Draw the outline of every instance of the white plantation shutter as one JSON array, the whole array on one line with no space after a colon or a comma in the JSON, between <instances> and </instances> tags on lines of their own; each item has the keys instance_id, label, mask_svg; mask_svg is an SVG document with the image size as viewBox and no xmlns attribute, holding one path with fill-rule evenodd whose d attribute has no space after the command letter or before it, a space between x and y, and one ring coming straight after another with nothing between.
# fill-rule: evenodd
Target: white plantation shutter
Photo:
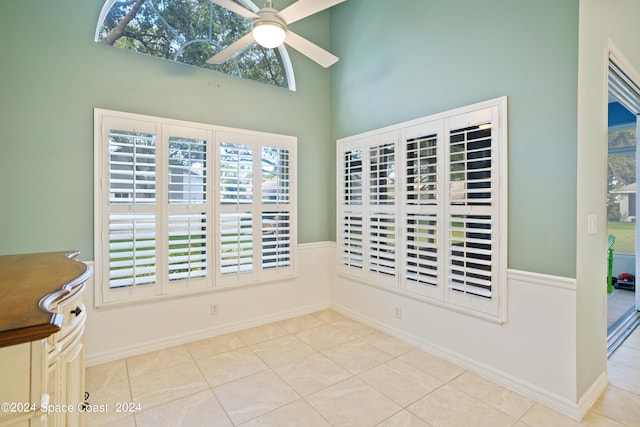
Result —
<instances>
[{"instance_id":1,"label":"white plantation shutter","mask_svg":"<svg viewBox=\"0 0 640 427\"><path fill-rule=\"evenodd\" d=\"M172 291L188 288L193 289L209 287L209 283L206 280L211 262L211 239L209 231L209 224L211 216L208 183L210 161L207 148L212 139L211 132L206 130L180 126L164 126L163 131L165 138L163 146L167 148L166 157L168 215L166 224L167 272Z\"/></svg>"},{"instance_id":2,"label":"white plantation shutter","mask_svg":"<svg viewBox=\"0 0 640 427\"><path fill-rule=\"evenodd\" d=\"M106 223L100 234L100 240L104 248L106 263L101 275L107 289L136 297L153 294L158 277L158 254L157 217L155 208L158 194L157 163L157 145L159 129L156 124L123 119L106 120L99 130L106 143L100 149L105 151L104 164L100 165L104 173L101 184L108 189L104 194L101 207Z\"/></svg>"},{"instance_id":3,"label":"white plantation shutter","mask_svg":"<svg viewBox=\"0 0 640 427\"><path fill-rule=\"evenodd\" d=\"M339 216L340 229L339 233L340 239L341 264L347 268L352 267L359 269L363 269L363 149L347 149L339 157L338 169L340 172L341 184L339 200L341 209Z\"/></svg>"},{"instance_id":4,"label":"white plantation shutter","mask_svg":"<svg viewBox=\"0 0 640 427\"><path fill-rule=\"evenodd\" d=\"M96 293L96 306L134 300L156 298L228 285L241 285L291 277L295 274L296 234L296 203L295 137L289 137L96 109L94 113L95 127L95 189L96 276L103 289Z\"/></svg>"},{"instance_id":5,"label":"white plantation shutter","mask_svg":"<svg viewBox=\"0 0 640 427\"><path fill-rule=\"evenodd\" d=\"M376 280L393 286L397 271L397 240L398 236L396 223L397 219L396 202L396 153L397 133L393 133L369 139L367 143L368 163L368 175L367 198L368 202L366 218L367 226L368 270L375 275Z\"/></svg>"},{"instance_id":6,"label":"white plantation shutter","mask_svg":"<svg viewBox=\"0 0 640 427\"><path fill-rule=\"evenodd\" d=\"M295 212L293 201L294 188L292 184L294 158L291 145L283 142L234 133L221 133L217 136L219 151L219 192L220 196L219 231L219 283L223 285L255 281L259 277L266 278L293 274L293 249L295 238L294 216Z\"/></svg>"},{"instance_id":7,"label":"white plantation shutter","mask_svg":"<svg viewBox=\"0 0 640 427\"><path fill-rule=\"evenodd\" d=\"M504 318L506 284L506 194L506 97L493 100L355 136L338 141L337 159L338 181L338 272L372 284L400 288L397 292L445 305L454 305L463 310L498 319Z\"/></svg>"},{"instance_id":8,"label":"white plantation shutter","mask_svg":"<svg viewBox=\"0 0 640 427\"><path fill-rule=\"evenodd\" d=\"M232 142L225 140L219 143L219 183L220 201L224 208L219 215L219 252L218 256L220 275L224 277L250 273L254 271L255 254L253 249L254 229L254 215L252 211L247 211L247 205L253 204L254 190L254 149L251 145ZM231 140L238 138L232 135Z\"/></svg>"},{"instance_id":9,"label":"white plantation shutter","mask_svg":"<svg viewBox=\"0 0 640 427\"><path fill-rule=\"evenodd\" d=\"M397 287L398 265L397 169L396 148L398 135L396 131L378 135L366 136L343 144L338 152L338 169L340 173L338 181L338 204L339 271L357 275L366 280L371 280L386 286Z\"/></svg>"},{"instance_id":10,"label":"white plantation shutter","mask_svg":"<svg viewBox=\"0 0 640 427\"><path fill-rule=\"evenodd\" d=\"M275 146L262 146L261 151L260 167L261 175L261 201L262 259L262 269L276 272L291 267L292 228L291 215L291 153L289 149Z\"/></svg>"},{"instance_id":11,"label":"white plantation shutter","mask_svg":"<svg viewBox=\"0 0 640 427\"><path fill-rule=\"evenodd\" d=\"M499 162L496 157L499 150L499 134L496 130L499 123L497 108L487 108L469 114L452 117L449 122L448 143L448 184L447 193L448 207L447 236L449 300L453 303L472 307L477 310L491 314L496 313L500 296L498 291L499 273L498 237L500 233L497 224L500 203L499 190Z\"/></svg>"},{"instance_id":12,"label":"white plantation shutter","mask_svg":"<svg viewBox=\"0 0 640 427\"><path fill-rule=\"evenodd\" d=\"M411 292L439 299L443 299L443 263L442 234L441 230L443 211L443 148L441 122L431 122L410 127L404 131L404 154L403 158L404 176L404 236L402 240L405 252L404 261L404 276L406 289Z\"/></svg>"}]
</instances>

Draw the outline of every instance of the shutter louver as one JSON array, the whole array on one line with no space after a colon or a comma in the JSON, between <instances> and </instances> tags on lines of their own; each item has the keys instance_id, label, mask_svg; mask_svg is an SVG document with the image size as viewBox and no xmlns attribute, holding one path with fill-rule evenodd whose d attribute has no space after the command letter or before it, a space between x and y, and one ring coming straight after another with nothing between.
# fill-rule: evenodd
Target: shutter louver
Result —
<instances>
[{"instance_id":1,"label":"shutter louver","mask_svg":"<svg viewBox=\"0 0 640 427\"><path fill-rule=\"evenodd\" d=\"M133 204L137 205L144 204L154 204L156 195L156 139L155 135L143 133L117 130L110 130L109 135L109 200L112 205Z\"/></svg>"},{"instance_id":2,"label":"shutter louver","mask_svg":"<svg viewBox=\"0 0 640 427\"><path fill-rule=\"evenodd\" d=\"M363 266L363 218L361 213L345 212L342 217L342 234L341 238L342 244L342 263L347 266L355 267L361 269Z\"/></svg>"},{"instance_id":3,"label":"shutter louver","mask_svg":"<svg viewBox=\"0 0 640 427\"><path fill-rule=\"evenodd\" d=\"M264 212L262 215L262 269L272 269L291 265L290 217L289 212Z\"/></svg>"},{"instance_id":4,"label":"shutter louver","mask_svg":"<svg viewBox=\"0 0 640 427\"><path fill-rule=\"evenodd\" d=\"M172 137L169 140L169 203L174 205L179 204L189 204L193 205L206 204L206 175L207 169L206 140Z\"/></svg>"},{"instance_id":5,"label":"shutter louver","mask_svg":"<svg viewBox=\"0 0 640 427\"><path fill-rule=\"evenodd\" d=\"M451 219L449 252L450 258L450 288L453 290L488 298L492 297L492 225L490 216L466 215L453 215Z\"/></svg>"},{"instance_id":6,"label":"shutter louver","mask_svg":"<svg viewBox=\"0 0 640 427\"><path fill-rule=\"evenodd\" d=\"M207 236L206 213L197 213L193 214L173 214L169 215L168 224L169 240L168 244L169 280L175 280L186 279L198 277L206 277L207 273Z\"/></svg>"},{"instance_id":7,"label":"shutter louver","mask_svg":"<svg viewBox=\"0 0 640 427\"><path fill-rule=\"evenodd\" d=\"M435 215L408 214L407 218L406 239L406 278L417 283L427 285L438 286L438 241L437 218Z\"/></svg>"},{"instance_id":8,"label":"shutter louver","mask_svg":"<svg viewBox=\"0 0 640 427\"><path fill-rule=\"evenodd\" d=\"M344 154L344 172L343 170L344 176L343 200L345 205L362 205L363 178L362 173L362 152L361 148L356 150L346 151Z\"/></svg>"},{"instance_id":9,"label":"shutter louver","mask_svg":"<svg viewBox=\"0 0 640 427\"><path fill-rule=\"evenodd\" d=\"M449 236L449 286L451 290L487 298L492 298L493 246L492 205L493 201L492 192L492 137L490 124L483 124L451 130L450 135L449 199L450 203Z\"/></svg>"},{"instance_id":10,"label":"shutter louver","mask_svg":"<svg viewBox=\"0 0 640 427\"><path fill-rule=\"evenodd\" d=\"M395 275L396 257L395 243L396 239L395 215L386 213L373 213L369 215L369 267L370 271L387 275Z\"/></svg>"},{"instance_id":11,"label":"shutter louver","mask_svg":"<svg viewBox=\"0 0 640 427\"><path fill-rule=\"evenodd\" d=\"M290 155L288 150L278 148L262 147L262 154L261 164L262 180L261 186L262 198L262 203L267 204L289 204L290 194L290 178L289 174L290 164Z\"/></svg>"},{"instance_id":12,"label":"shutter louver","mask_svg":"<svg viewBox=\"0 0 640 427\"><path fill-rule=\"evenodd\" d=\"M395 143L389 143L370 147L369 153L370 171L370 205L391 205L395 204Z\"/></svg>"},{"instance_id":13,"label":"shutter louver","mask_svg":"<svg viewBox=\"0 0 640 427\"><path fill-rule=\"evenodd\" d=\"M245 273L253 271L253 221L251 212L220 213L220 254L219 258L221 273L224 275Z\"/></svg>"},{"instance_id":14,"label":"shutter louver","mask_svg":"<svg viewBox=\"0 0 640 427\"><path fill-rule=\"evenodd\" d=\"M407 173L407 186L406 191L407 203L410 205L429 205L438 203L438 178L437 155L437 135L431 135L408 140L406 148L407 164L406 175Z\"/></svg>"},{"instance_id":15,"label":"shutter louver","mask_svg":"<svg viewBox=\"0 0 640 427\"><path fill-rule=\"evenodd\" d=\"M492 152L491 147L491 128L483 126L475 126L451 131L450 138L450 181L449 196L452 204L477 205L491 205L492 198L491 183Z\"/></svg>"},{"instance_id":16,"label":"shutter louver","mask_svg":"<svg viewBox=\"0 0 640 427\"><path fill-rule=\"evenodd\" d=\"M246 145L223 142L220 145L220 201L224 204L251 204L253 200L253 147Z\"/></svg>"},{"instance_id":17,"label":"shutter louver","mask_svg":"<svg viewBox=\"0 0 640 427\"><path fill-rule=\"evenodd\" d=\"M111 214L109 218L109 276L111 289L128 288L156 283L156 218L154 214L142 214L128 213L126 214Z\"/></svg>"}]
</instances>

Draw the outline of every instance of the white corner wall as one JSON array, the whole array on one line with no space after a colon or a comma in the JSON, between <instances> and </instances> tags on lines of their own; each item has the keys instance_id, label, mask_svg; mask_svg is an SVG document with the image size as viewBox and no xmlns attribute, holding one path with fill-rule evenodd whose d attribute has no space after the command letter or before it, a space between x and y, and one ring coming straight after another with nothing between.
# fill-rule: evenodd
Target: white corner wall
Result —
<instances>
[{"instance_id":1,"label":"white corner wall","mask_svg":"<svg viewBox=\"0 0 640 427\"><path fill-rule=\"evenodd\" d=\"M578 397L586 395L592 387L607 371L606 348L606 289L604 285L607 272L606 255L607 223L606 206L607 152L607 76L609 53L613 50L620 53L637 73L640 69L640 49L637 44L640 39L640 27L637 22L640 15L640 2L636 0L580 0L579 17L578 111L577 186L576 250L577 325L576 336L577 376L576 388ZM589 215L597 215L597 233L587 234L587 219Z\"/></svg>"},{"instance_id":2,"label":"white corner wall","mask_svg":"<svg viewBox=\"0 0 640 427\"><path fill-rule=\"evenodd\" d=\"M338 277L332 288L331 299L333 308L353 318L377 328L532 398L575 418L581 417L587 409L579 408L576 396L576 337L576 288L574 279L510 270L508 274L508 321L503 324L494 323L361 283ZM401 307L401 319L395 319L395 307Z\"/></svg>"},{"instance_id":3,"label":"white corner wall","mask_svg":"<svg viewBox=\"0 0 640 427\"><path fill-rule=\"evenodd\" d=\"M330 283L334 276L334 244L329 242L298 245L298 260L296 279L231 289L225 289L167 300L96 309L94 305L95 284L93 280L88 281L84 299L87 312L86 334L86 362L88 366L213 336L292 317L328 308L330 304ZM218 314L210 315L210 304L217 304Z\"/></svg>"}]
</instances>

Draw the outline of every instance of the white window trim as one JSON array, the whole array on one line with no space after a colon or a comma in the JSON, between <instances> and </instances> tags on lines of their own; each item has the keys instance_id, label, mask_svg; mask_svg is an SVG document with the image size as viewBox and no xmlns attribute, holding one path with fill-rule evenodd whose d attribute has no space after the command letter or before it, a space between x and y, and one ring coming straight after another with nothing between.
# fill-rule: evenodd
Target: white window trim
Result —
<instances>
[{"instance_id":1,"label":"white window trim","mask_svg":"<svg viewBox=\"0 0 640 427\"><path fill-rule=\"evenodd\" d=\"M253 285L294 278L296 274L297 254L297 156L296 151L297 137L197 123L95 108L94 113L94 218L95 306L99 307L168 298L241 286ZM109 216L111 209L109 202L109 129L106 125L111 121L116 123L135 122L137 131L156 134L156 146L168 144L169 137L186 137L206 140L207 164L208 173L206 190L207 240L207 277L168 282L168 265L161 260L168 260L168 249L162 245L168 241L162 236L168 236L168 223L156 228L156 281L151 285L139 288L111 289L109 275ZM246 210L251 211L254 219L252 244L255 254L252 273L222 276L219 263L220 239L220 215L225 209L220 197L220 145L222 141L249 144L255 149L253 161L254 167L253 181L255 186L251 203L245 204ZM286 211L289 216L289 266L262 270L262 230L261 223L263 211ZM287 149L289 154L288 185L288 203L262 203L260 164L262 147ZM168 203L167 171L163 172L163 166L168 166L166 150L160 148L157 153L156 206L142 208L155 213L166 220L170 211L183 212ZM201 211L199 204L194 210L188 206L183 211Z\"/></svg>"},{"instance_id":2,"label":"white window trim","mask_svg":"<svg viewBox=\"0 0 640 427\"><path fill-rule=\"evenodd\" d=\"M337 140L337 203L337 259L337 271L340 276L410 298L498 323L507 321L507 231L508 196L507 180L508 168L507 137L507 96L490 100ZM487 120L492 122L492 157L496 173L491 176L492 200L492 217L497 219L497 224L492 226L493 265L491 271L491 282L492 298L488 299L451 291L446 283L450 273L438 274L438 286L422 288L407 280L405 265L407 257L405 247L407 217L409 213L437 213L438 218L449 219L449 203L438 203L437 207L430 210L420 206L408 206L406 193L402 186L406 181L406 141L410 138L434 133L438 134L438 184L448 188L449 183L448 172L442 166L441 158L448 155L449 129L480 123ZM345 178L342 173L344 166L343 156L346 151L359 148L365 149L384 135L388 136L396 134L396 204L395 208L396 222L396 274L392 277L377 278L366 267L367 249L366 224L362 226L363 256L363 268L343 264L343 243L342 217L355 209L344 201ZM447 271L449 267L443 254L447 251L446 223L439 226L437 265L439 272ZM368 208L365 198L368 197L367 160L363 158L363 205L359 207L364 219L368 216ZM476 214L472 206L470 211Z\"/></svg>"}]
</instances>

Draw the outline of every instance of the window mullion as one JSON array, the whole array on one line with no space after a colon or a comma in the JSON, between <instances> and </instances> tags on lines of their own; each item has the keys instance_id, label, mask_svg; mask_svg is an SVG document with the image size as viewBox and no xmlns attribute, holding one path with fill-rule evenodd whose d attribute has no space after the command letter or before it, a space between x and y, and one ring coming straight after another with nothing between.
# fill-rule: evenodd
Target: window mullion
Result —
<instances>
[{"instance_id":1,"label":"window mullion","mask_svg":"<svg viewBox=\"0 0 640 427\"><path fill-rule=\"evenodd\" d=\"M168 219L169 215L168 196L169 187L167 177L169 168L168 153L169 137L170 135L166 125L158 126L158 144L156 154L156 189L156 259L157 263L156 267L157 271L156 276L156 295L162 295L168 293L168 278L169 274L168 263L168 232Z\"/></svg>"},{"instance_id":2,"label":"window mullion","mask_svg":"<svg viewBox=\"0 0 640 427\"><path fill-rule=\"evenodd\" d=\"M439 249L440 257L440 265L442 268L442 273L440 278L440 282L442 289L444 302L449 300L449 270L450 262L449 251L451 235L450 222L451 217L450 188L451 184L450 177L450 124L448 119L444 119L442 135L439 139L441 155L438 160L441 165L440 174L439 178L441 179L440 194L442 196L440 206L442 215L440 220L439 229L441 236Z\"/></svg>"},{"instance_id":3,"label":"window mullion","mask_svg":"<svg viewBox=\"0 0 640 427\"><path fill-rule=\"evenodd\" d=\"M253 270L254 274L259 274L263 269L263 264L262 260L263 256L262 227L262 214L266 208L262 202L262 146L258 144L253 146L253 172L252 176L253 186L253 197L251 206L253 221Z\"/></svg>"},{"instance_id":4,"label":"window mullion","mask_svg":"<svg viewBox=\"0 0 640 427\"><path fill-rule=\"evenodd\" d=\"M406 282L408 257L407 253L408 249L408 208L407 175L407 156L406 129L403 129L398 132L398 138L396 144L396 174L397 178L396 183L396 239L397 243L396 248L397 280L398 281L397 288L406 289Z\"/></svg>"}]
</instances>

